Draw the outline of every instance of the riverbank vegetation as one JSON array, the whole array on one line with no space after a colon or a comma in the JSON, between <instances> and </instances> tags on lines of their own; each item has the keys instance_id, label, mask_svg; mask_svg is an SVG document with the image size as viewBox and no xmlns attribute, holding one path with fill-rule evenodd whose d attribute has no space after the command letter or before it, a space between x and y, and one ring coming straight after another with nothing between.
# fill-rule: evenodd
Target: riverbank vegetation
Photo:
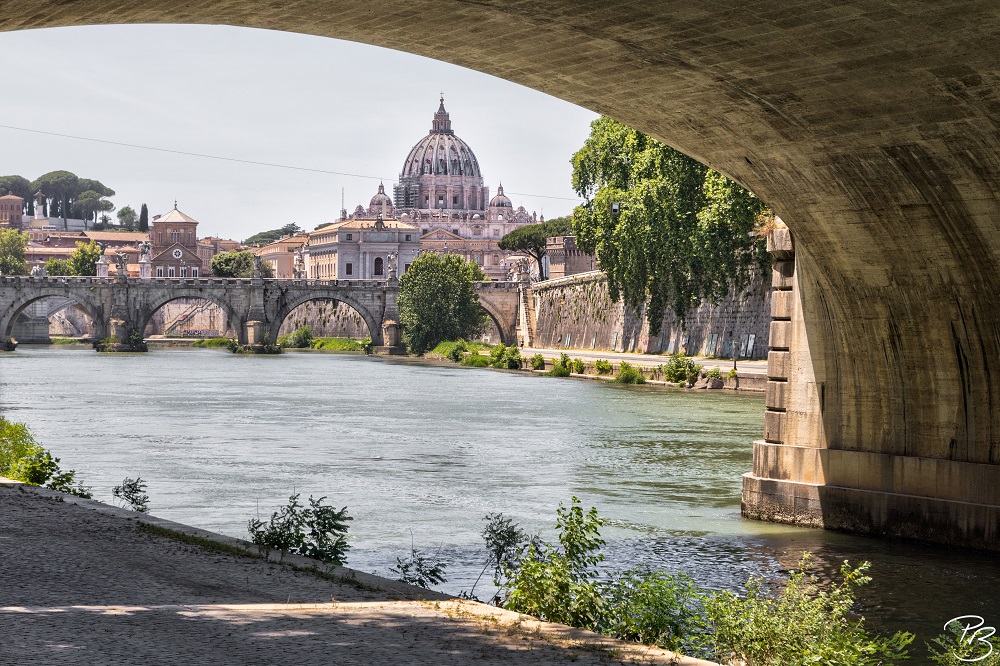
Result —
<instances>
[{"instance_id":1,"label":"riverbank vegetation","mask_svg":"<svg viewBox=\"0 0 1000 666\"><path fill-rule=\"evenodd\" d=\"M207 338L196 340L191 343L191 347L198 348L224 348L233 351L239 344L233 339L222 337L215 337L213 338Z\"/></svg>"},{"instance_id":2,"label":"riverbank vegetation","mask_svg":"<svg viewBox=\"0 0 1000 666\"><path fill-rule=\"evenodd\" d=\"M870 582L867 561L855 567L846 562L840 567L840 580L826 583L816 574L810 557L806 553L780 590L757 576L749 579L743 594L699 588L689 576L639 568L609 574L601 570L605 542L600 533L604 521L593 506L586 512L575 496L569 506L559 505L556 519L557 543L549 543L527 533L500 513L487 515L483 537L488 556L484 572L492 566L497 593L492 603L553 622L563 623L729 665L800 666L811 664L862 666L896 663L907 658L907 648L914 636L903 631L886 636L873 635L865 626L864 619L854 614L856 589Z\"/></svg>"},{"instance_id":3,"label":"riverbank vegetation","mask_svg":"<svg viewBox=\"0 0 1000 666\"><path fill-rule=\"evenodd\" d=\"M284 349L312 349L328 351L357 352L364 351L371 343L371 338L361 339L332 337L314 337L309 325L303 325L291 333L279 337L276 344Z\"/></svg>"},{"instance_id":4,"label":"riverbank vegetation","mask_svg":"<svg viewBox=\"0 0 1000 666\"><path fill-rule=\"evenodd\" d=\"M92 498L91 490L77 480L75 470L63 470L60 466L60 459L52 456L50 452L37 442L25 424L10 421L0 416L0 476L30 484L45 487L85 498Z\"/></svg>"},{"instance_id":5,"label":"riverbank vegetation","mask_svg":"<svg viewBox=\"0 0 1000 666\"><path fill-rule=\"evenodd\" d=\"M275 511L267 522L257 517L248 520L248 530L252 543L261 548L268 548L280 551L282 556L286 553L295 554L319 560L325 564L342 565L346 562L346 554L350 547L347 541L348 522L354 519L347 514L346 506L338 510L324 503L325 497L315 498L309 497L307 507L299 503L299 494L292 494L287 505Z\"/></svg>"}]
</instances>

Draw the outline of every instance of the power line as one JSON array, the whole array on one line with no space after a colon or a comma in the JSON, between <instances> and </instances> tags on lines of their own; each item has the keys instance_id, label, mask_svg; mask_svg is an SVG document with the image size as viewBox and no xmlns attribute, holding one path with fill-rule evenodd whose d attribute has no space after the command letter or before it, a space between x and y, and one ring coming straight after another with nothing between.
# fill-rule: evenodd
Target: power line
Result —
<instances>
[{"instance_id":1,"label":"power line","mask_svg":"<svg viewBox=\"0 0 1000 666\"><path fill-rule=\"evenodd\" d=\"M0 128L57 137L137 149L194 157L276 168L365 179L385 181L394 179L364 174L359 174L292 165L257 161L164 148L67 134L28 128L0 124ZM573 198L515 192L510 193L519 196L570 201L580 201Z\"/></svg>"}]
</instances>

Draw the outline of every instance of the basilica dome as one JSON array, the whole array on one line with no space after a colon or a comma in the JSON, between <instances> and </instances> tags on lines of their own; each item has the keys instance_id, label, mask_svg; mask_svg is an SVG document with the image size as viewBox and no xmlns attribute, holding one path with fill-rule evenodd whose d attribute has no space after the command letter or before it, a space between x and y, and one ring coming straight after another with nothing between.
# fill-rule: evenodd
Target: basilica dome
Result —
<instances>
[{"instance_id":1,"label":"basilica dome","mask_svg":"<svg viewBox=\"0 0 1000 666\"><path fill-rule=\"evenodd\" d=\"M401 171L401 178L418 177L422 175L443 175L481 177L481 173L477 158L469 146L452 131L449 114L445 109L442 96L439 108L435 114L430 133L415 145L408 154Z\"/></svg>"},{"instance_id":2,"label":"basilica dome","mask_svg":"<svg viewBox=\"0 0 1000 666\"><path fill-rule=\"evenodd\" d=\"M497 194L490 200L489 207L501 207L512 208L512 202L504 193L502 184L500 183Z\"/></svg>"},{"instance_id":3,"label":"basilica dome","mask_svg":"<svg viewBox=\"0 0 1000 666\"><path fill-rule=\"evenodd\" d=\"M370 208L377 208L383 205L390 207L392 207L392 201L388 195L384 192L384 186L381 182L378 188L378 192L373 196L370 202Z\"/></svg>"}]
</instances>

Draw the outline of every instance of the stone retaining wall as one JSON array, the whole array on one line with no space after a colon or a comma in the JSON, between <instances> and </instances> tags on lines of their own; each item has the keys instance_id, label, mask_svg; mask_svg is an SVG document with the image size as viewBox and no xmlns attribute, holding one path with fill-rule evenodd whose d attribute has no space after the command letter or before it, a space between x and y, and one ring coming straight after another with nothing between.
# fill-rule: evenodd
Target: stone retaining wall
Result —
<instances>
[{"instance_id":1,"label":"stone retaining wall","mask_svg":"<svg viewBox=\"0 0 1000 666\"><path fill-rule=\"evenodd\" d=\"M738 358L763 359L767 357L770 319L770 286L763 277L757 278L742 294L733 294L716 305L706 302L688 316L685 327L669 312L664 316L660 335L650 336L644 310L636 311L620 302L612 302L608 293L606 276L599 271L538 283L533 287L537 325L534 346L546 348L593 349L648 353L681 351L689 355L731 357L734 340L738 351Z\"/></svg>"}]
</instances>

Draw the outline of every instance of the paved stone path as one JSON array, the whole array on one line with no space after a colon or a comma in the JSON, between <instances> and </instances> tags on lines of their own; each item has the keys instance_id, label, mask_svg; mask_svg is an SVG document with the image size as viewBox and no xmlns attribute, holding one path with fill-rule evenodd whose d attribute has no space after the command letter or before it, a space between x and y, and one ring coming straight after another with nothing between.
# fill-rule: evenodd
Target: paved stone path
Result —
<instances>
[{"instance_id":1,"label":"paved stone path","mask_svg":"<svg viewBox=\"0 0 1000 666\"><path fill-rule=\"evenodd\" d=\"M144 666L198 664L450 664L649 663L670 663L671 653L616 642L587 632L541 622L484 605L450 600L442 595L342 568L336 568L337 582L255 557L219 553L149 531L146 523L204 537L208 532L100 504L0 480L0 664L140 664ZM691 666L708 663L684 658L679 663ZM235 540L212 534L221 543L240 544ZM300 565L310 562L302 558L291 558Z\"/></svg>"}]
</instances>

